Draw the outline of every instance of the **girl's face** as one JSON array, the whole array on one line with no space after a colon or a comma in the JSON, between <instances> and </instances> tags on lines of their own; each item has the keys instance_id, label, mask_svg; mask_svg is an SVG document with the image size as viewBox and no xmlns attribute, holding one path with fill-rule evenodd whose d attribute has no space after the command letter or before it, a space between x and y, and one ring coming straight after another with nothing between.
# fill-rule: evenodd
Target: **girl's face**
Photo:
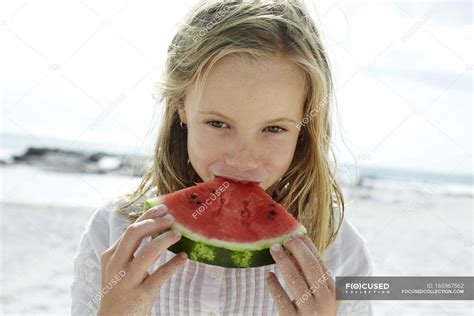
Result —
<instances>
[{"instance_id":1,"label":"girl's face","mask_svg":"<svg viewBox=\"0 0 474 316\"><path fill-rule=\"evenodd\" d=\"M274 191L274 187L290 166L297 143L299 132L297 127L303 116L304 91L305 83L303 72L282 55L275 55L270 58L252 65L242 58L234 56L226 56L213 66L205 83L201 100L198 100L195 84L187 92L185 100L179 111L180 119L187 124L188 134L187 143L190 162L203 181L210 180L220 175L243 181L255 181L270 194Z\"/></svg>"}]
</instances>

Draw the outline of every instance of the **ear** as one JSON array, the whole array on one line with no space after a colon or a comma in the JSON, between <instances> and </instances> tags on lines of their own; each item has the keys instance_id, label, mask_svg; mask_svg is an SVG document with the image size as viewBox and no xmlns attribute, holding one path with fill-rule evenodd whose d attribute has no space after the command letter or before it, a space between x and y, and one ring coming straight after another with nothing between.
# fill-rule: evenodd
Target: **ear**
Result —
<instances>
[{"instance_id":1,"label":"ear","mask_svg":"<svg viewBox=\"0 0 474 316\"><path fill-rule=\"evenodd\" d=\"M187 124L187 119L186 115L184 102L180 101L179 102L177 106L178 112L178 113L180 120L185 124Z\"/></svg>"}]
</instances>

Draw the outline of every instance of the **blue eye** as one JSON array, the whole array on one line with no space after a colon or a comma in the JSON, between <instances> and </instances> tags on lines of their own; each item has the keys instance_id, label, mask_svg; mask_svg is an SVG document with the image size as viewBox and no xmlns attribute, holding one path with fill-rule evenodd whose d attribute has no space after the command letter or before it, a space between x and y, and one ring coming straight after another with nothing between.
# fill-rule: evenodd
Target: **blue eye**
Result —
<instances>
[{"instance_id":1,"label":"blue eye","mask_svg":"<svg viewBox=\"0 0 474 316\"><path fill-rule=\"evenodd\" d=\"M272 131L269 132L273 133L278 134L283 132L287 130L278 126L270 126L268 127L269 129L274 128Z\"/></svg>"},{"instance_id":2,"label":"blue eye","mask_svg":"<svg viewBox=\"0 0 474 316\"><path fill-rule=\"evenodd\" d=\"M221 128L223 123L224 124L226 124L220 121L212 120L213 121L208 121L205 123L213 127L217 128ZM213 123L217 123L218 124L213 124Z\"/></svg>"},{"instance_id":3,"label":"blue eye","mask_svg":"<svg viewBox=\"0 0 474 316\"><path fill-rule=\"evenodd\" d=\"M227 124L220 121L214 120L210 120L212 121L207 121L206 124L210 126L219 129L224 128L226 127L222 126ZM270 133L278 134L282 133L287 130L278 126L270 126L266 128L268 128Z\"/></svg>"}]
</instances>

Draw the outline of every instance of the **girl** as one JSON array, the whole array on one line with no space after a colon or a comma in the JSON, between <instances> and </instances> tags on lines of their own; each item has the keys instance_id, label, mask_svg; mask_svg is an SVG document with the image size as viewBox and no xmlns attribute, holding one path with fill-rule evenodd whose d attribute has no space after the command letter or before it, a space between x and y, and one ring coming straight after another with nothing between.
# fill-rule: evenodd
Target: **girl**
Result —
<instances>
[{"instance_id":1,"label":"girl","mask_svg":"<svg viewBox=\"0 0 474 316\"><path fill-rule=\"evenodd\" d=\"M369 301L339 302L335 299L335 275L367 276L371 274L372 264L364 239L344 217L343 196L334 174L335 164L330 159L331 147L330 99L333 90L330 68L318 32L301 1L219 2L201 2L193 9L169 46L167 62L159 101L164 103L164 115L156 146L153 163L136 190L96 210L83 233L75 263L75 274L72 286L72 314L125 315L344 315L371 315L372 310ZM146 199L178 190L223 175L239 181L255 181L308 229L308 237L294 236L282 245L294 255L290 259L277 244L270 250L276 264L249 269L223 268L188 260L185 254L176 255L167 249L181 237L170 232L153 239L148 236L171 227L173 220L163 204L136 218Z\"/></svg>"}]
</instances>

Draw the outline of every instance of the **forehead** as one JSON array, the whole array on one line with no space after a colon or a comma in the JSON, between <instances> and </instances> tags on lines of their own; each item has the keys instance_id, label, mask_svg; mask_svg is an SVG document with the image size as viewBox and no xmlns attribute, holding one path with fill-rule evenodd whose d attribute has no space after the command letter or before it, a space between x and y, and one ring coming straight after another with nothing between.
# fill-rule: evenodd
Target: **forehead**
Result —
<instances>
[{"instance_id":1,"label":"forehead","mask_svg":"<svg viewBox=\"0 0 474 316\"><path fill-rule=\"evenodd\" d=\"M256 61L250 61L242 57L234 56L227 56L218 61L212 68L204 84L201 99L197 101L196 90L192 91L189 96L191 103L194 103L195 110L208 110L223 111L227 114L237 116L250 113L254 116L264 115L265 116L283 114L290 115L297 120L303 113L303 105L305 93L305 79L303 71L286 57L281 55L275 55Z\"/></svg>"}]
</instances>

